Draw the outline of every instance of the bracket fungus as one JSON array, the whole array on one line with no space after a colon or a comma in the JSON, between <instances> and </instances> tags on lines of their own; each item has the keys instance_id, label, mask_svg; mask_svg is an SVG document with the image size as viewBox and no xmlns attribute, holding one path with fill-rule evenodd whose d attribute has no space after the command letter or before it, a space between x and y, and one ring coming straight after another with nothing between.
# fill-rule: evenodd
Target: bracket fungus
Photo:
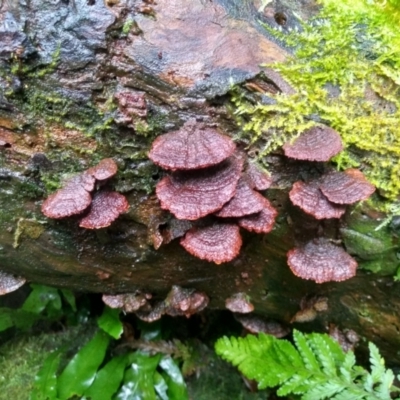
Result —
<instances>
[{"instance_id":1,"label":"bracket fungus","mask_svg":"<svg viewBox=\"0 0 400 400\"><path fill-rule=\"evenodd\" d=\"M111 308L116 309L121 309L127 313L132 313L138 311L139 309L142 311L150 310L150 305L148 301L152 298L151 294L145 293L126 293L128 294L110 295L103 295L102 298L103 302Z\"/></svg>"},{"instance_id":2,"label":"bracket fungus","mask_svg":"<svg viewBox=\"0 0 400 400\"><path fill-rule=\"evenodd\" d=\"M287 157L300 160L315 161L324 162L329 160L343 149L342 141L340 135L333 129L327 126L315 126L305 131L296 139L291 143L286 143L283 147L284 152Z\"/></svg>"},{"instance_id":3,"label":"bracket fungus","mask_svg":"<svg viewBox=\"0 0 400 400\"><path fill-rule=\"evenodd\" d=\"M161 203L161 207L170 211L179 219L195 220L221 209L225 203L229 201L235 194L237 184L241 175L242 165L242 161L236 157L232 157L216 166L199 170L189 171L180 171L165 177L157 184L156 191L157 196Z\"/></svg>"},{"instance_id":4,"label":"bracket fungus","mask_svg":"<svg viewBox=\"0 0 400 400\"><path fill-rule=\"evenodd\" d=\"M254 305L250 302L250 298L245 293L241 292L239 292L230 297L226 299L225 303L225 307L229 310L236 313L249 313L254 311Z\"/></svg>"},{"instance_id":5,"label":"bracket fungus","mask_svg":"<svg viewBox=\"0 0 400 400\"><path fill-rule=\"evenodd\" d=\"M243 228L249 231L259 233L269 233L273 229L275 222L276 217L278 213L276 209L272 206L270 202L266 199L267 202L264 208L258 213L243 217L238 219L238 225Z\"/></svg>"},{"instance_id":6,"label":"bracket fungus","mask_svg":"<svg viewBox=\"0 0 400 400\"><path fill-rule=\"evenodd\" d=\"M304 247L292 249L287 254L289 267L295 275L304 279L313 280L318 283L333 281L343 281L355 276L358 264L343 248L335 245L324 239L315 239L307 243Z\"/></svg>"},{"instance_id":7,"label":"bracket fungus","mask_svg":"<svg viewBox=\"0 0 400 400\"><path fill-rule=\"evenodd\" d=\"M203 124L190 120L184 124L182 128L177 131L172 132L159 136L153 143L148 157L156 164L165 169L174 170L190 170L203 168L218 164L232 155L236 148L234 142L227 136L223 135L213 128L208 128Z\"/></svg>"},{"instance_id":8,"label":"bracket fungus","mask_svg":"<svg viewBox=\"0 0 400 400\"><path fill-rule=\"evenodd\" d=\"M268 189L272 183L272 177L262 170L256 164L252 162L248 162L245 170L245 174L251 187L259 191Z\"/></svg>"},{"instance_id":9,"label":"bracket fungus","mask_svg":"<svg viewBox=\"0 0 400 400\"><path fill-rule=\"evenodd\" d=\"M289 195L291 202L302 209L306 213L311 215L318 219L340 218L346 212L346 206L335 204L329 201L320 190L318 181L313 181L307 183L300 181L294 183Z\"/></svg>"},{"instance_id":10,"label":"bracket fungus","mask_svg":"<svg viewBox=\"0 0 400 400\"><path fill-rule=\"evenodd\" d=\"M123 195L117 192L109 191L98 191L94 196L88 214L80 220L80 227L88 229L100 229L109 226L121 214L127 211L129 207L129 203Z\"/></svg>"},{"instance_id":11,"label":"bracket fungus","mask_svg":"<svg viewBox=\"0 0 400 400\"><path fill-rule=\"evenodd\" d=\"M101 160L96 166L89 168L86 172L91 175L97 180L103 181L112 177L117 173L118 167L116 163L113 159L109 158L108 158Z\"/></svg>"},{"instance_id":12,"label":"bracket fungus","mask_svg":"<svg viewBox=\"0 0 400 400\"><path fill-rule=\"evenodd\" d=\"M349 169L343 172L331 172L323 176L320 186L322 192L331 202L339 204L352 204L362 200L368 199L375 191L375 187L367 180L362 172L357 169Z\"/></svg>"},{"instance_id":13,"label":"bracket fungus","mask_svg":"<svg viewBox=\"0 0 400 400\"><path fill-rule=\"evenodd\" d=\"M202 228L193 228L186 233L185 237L181 240L181 244L188 252L197 257L208 261L212 261L218 264L230 261L236 257L239 254L242 243L238 225L233 224L223 223L215 223L217 224Z\"/></svg>"},{"instance_id":14,"label":"bracket fungus","mask_svg":"<svg viewBox=\"0 0 400 400\"><path fill-rule=\"evenodd\" d=\"M17 277L15 276L2 271L0 271L0 295L4 295L12 292L15 291L23 285L26 281L26 279L21 277Z\"/></svg>"}]
</instances>

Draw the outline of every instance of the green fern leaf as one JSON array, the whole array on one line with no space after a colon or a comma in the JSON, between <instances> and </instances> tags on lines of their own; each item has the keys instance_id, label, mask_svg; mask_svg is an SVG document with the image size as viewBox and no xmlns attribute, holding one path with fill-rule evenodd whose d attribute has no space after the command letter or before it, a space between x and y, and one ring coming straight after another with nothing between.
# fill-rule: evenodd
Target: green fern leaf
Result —
<instances>
[{"instance_id":1,"label":"green fern leaf","mask_svg":"<svg viewBox=\"0 0 400 400\"><path fill-rule=\"evenodd\" d=\"M320 367L311 347L310 347L306 338L300 331L294 330L293 332L293 336L295 343L304 363L305 367L311 371L315 371L320 369Z\"/></svg>"},{"instance_id":2,"label":"green fern leaf","mask_svg":"<svg viewBox=\"0 0 400 400\"><path fill-rule=\"evenodd\" d=\"M343 382L337 381L339 382L327 382L323 384L314 387L310 389L307 393L302 396L302 400L317 400L330 399L335 395L340 393L346 388L346 384Z\"/></svg>"},{"instance_id":3,"label":"green fern leaf","mask_svg":"<svg viewBox=\"0 0 400 400\"><path fill-rule=\"evenodd\" d=\"M285 396L291 393L299 394L303 393L307 389L303 386L305 386L305 382L308 382L308 380L311 374L309 371L304 371L304 370L299 373L300 374L295 375L284 383L282 385L277 392L278 396Z\"/></svg>"},{"instance_id":4,"label":"green fern leaf","mask_svg":"<svg viewBox=\"0 0 400 400\"><path fill-rule=\"evenodd\" d=\"M342 349L334 355L331 351L331 347L328 343L328 337L324 335L312 334L308 336L309 343L317 357L321 366L323 370L326 375L335 376L337 375L336 361L335 356L339 358L342 363L344 359L344 355Z\"/></svg>"},{"instance_id":5,"label":"green fern leaf","mask_svg":"<svg viewBox=\"0 0 400 400\"><path fill-rule=\"evenodd\" d=\"M367 394L364 392L354 391L354 389L350 388L346 388L348 389L345 389L341 392L333 397L332 396L332 400L366 400L368 399L364 396ZM373 399L369 399L368 400L372 400Z\"/></svg>"}]
</instances>

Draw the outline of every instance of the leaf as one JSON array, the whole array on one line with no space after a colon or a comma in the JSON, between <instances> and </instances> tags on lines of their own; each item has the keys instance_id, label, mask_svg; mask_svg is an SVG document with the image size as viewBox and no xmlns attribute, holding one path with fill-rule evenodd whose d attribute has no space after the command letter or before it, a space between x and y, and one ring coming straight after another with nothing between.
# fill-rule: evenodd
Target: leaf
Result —
<instances>
[{"instance_id":1,"label":"leaf","mask_svg":"<svg viewBox=\"0 0 400 400\"><path fill-rule=\"evenodd\" d=\"M123 327L122 323L119 318L120 310L111 308L105 305L102 315L98 318L97 323L100 328L111 336L115 339L119 339L123 331Z\"/></svg>"},{"instance_id":2,"label":"leaf","mask_svg":"<svg viewBox=\"0 0 400 400\"><path fill-rule=\"evenodd\" d=\"M35 377L35 380L33 389L29 399L32 400L57 400L57 379L56 375L60 360L61 355L65 348L62 349L55 351L48 356L44 362L41 368Z\"/></svg>"},{"instance_id":3,"label":"leaf","mask_svg":"<svg viewBox=\"0 0 400 400\"><path fill-rule=\"evenodd\" d=\"M71 307L71 309L75 312L77 312L77 310L75 298L74 294L69 290L65 289L60 289L61 294L62 292L63 297L66 301Z\"/></svg>"},{"instance_id":4,"label":"leaf","mask_svg":"<svg viewBox=\"0 0 400 400\"><path fill-rule=\"evenodd\" d=\"M162 400L170 400L167 393L168 389L168 386L163 377L159 372L155 371L154 376L154 387L157 394L161 399Z\"/></svg>"},{"instance_id":5,"label":"leaf","mask_svg":"<svg viewBox=\"0 0 400 400\"><path fill-rule=\"evenodd\" d=\"M5 330L13 326L14 324L10 314L12 310L7 308L0 308L0 332Z\"/></svg>"},{"instance_id":6,"label":"leaf","mask_svg":"<svg viewBox=\"0 0 400 400\"><path fill-rule=\"evenodd\" d=\"M302 357L304 363L307 369L312 370L319 370L320 366L311 348L310 348L305 336L300 332L294 329L293 335L296 346Z\"/></svg>"},{"instance_id":7,"label":"leaf","mask_svg":"<svg viewBox=\"0 0 400 400\"><path fill-rule=\"evenodd\" d=\"M61 299L57 289L42 285L31 284L32 291L27 298L21 308L22 310L30 312L36 314L40 314L46 307L51 301L54 305L54 309L61 309Z\"/></svg>"},{"instance_id":8,"label":"leaf","mask_svg":"<svg viewBox=\"0 0 400 400\"><path fill-rule=\"evenodd\" d=\"M159 365L164 371L162 374L168 387L168 396L169 400L189 400L186 384L179 368L172 358L168 356L164 356L160 361Z\"/></svg>"},{"instance_id":9,"label":"leaf","mask_svg":"<svg viewBox=\"0 0 400 400\"><path fill-rule=\"evenodd\" d=\"M92 384L85 393L85 397L88 397L94 400L110 400L120 387L124 377L124 373L129 361L129 354L119 356L115 357L110 361L101 369L98 371Z\"/></svg>"},{"instance_id":10,"label":"leaf","mask_svg":"<svg viewBox=\"0 0 400 400\"><path fill-rule=\"evenodd\" d=\"M108 335L102 331L98 331L94 337L74 356L63 371L58 379L58 393L61 400L66 400L75 395L83 395L84 391L91 385L96 376L96 372L103 360L110 340Z\"/></svg>"}]
</instances>

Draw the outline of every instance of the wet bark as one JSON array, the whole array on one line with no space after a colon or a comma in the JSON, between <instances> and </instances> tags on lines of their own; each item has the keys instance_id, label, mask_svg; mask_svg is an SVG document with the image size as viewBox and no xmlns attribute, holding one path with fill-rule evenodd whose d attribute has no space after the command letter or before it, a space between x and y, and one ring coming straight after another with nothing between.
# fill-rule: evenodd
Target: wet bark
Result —
<instances>
[{"instance_id":1,"label":"wet bark","mask_svg":"<svg viewBox=\"0 0 400 400\"><path fill-rule=\"evenodd\" d=\"M234 137L237 129L229 109L228 93L232 84L260 79L274 91L290 90L279 79L265 72L259 64L284 60L289 52L261 29L258 18L270 24L283 23L278 17L284 15L286 27L297 24L292 11L306 18L316 7L309 1L296 9L289 3L277 3L262 15L258 11L260 4L233 0L205 1L173 0L148 1L130 0L36 0L13 2L4 0L0 10L0 269L24 277L29 281L84 291L107 293L131 293L138 291L151 293L154 300L164 298L173 284L207 293L212 308L224 308L225 299L239 291L249 295L257 313L289 325L303 298L327 297L329 309L316 314L313 321L303 324L302 329L326 329L331 324L354 330L367 339L375 342L394 362L400 359L391 349L399 342L400 293L392 276L398 265L396 226L374 232L382 216L368 209L350 209L340 221L320 223L299 212L287 201L290 184L311 168L307 163L291 162L276 154L270 160L275 179L272 188L264 192L279 211L276 228L268 235L244 234L242 252L233 262L216 265L192 257L175 241L155 250L151 237L158 225L168 226L168 217L160 208L153 189L162 173L145 157L154 136L179 127L190 117L218 126ZM127 196L131 209L109 228L93 231L82 229L74 218L57 221L45 218L39 208L44 199L67 176L86 169L105 157L113 157L119 165L119 173L108 185ZM323 234L341 241L360 263L357 276L345 282L318 284L295 277L286 264L286 254L300 238L311 238Z\"/></svg>"}]
</instances>

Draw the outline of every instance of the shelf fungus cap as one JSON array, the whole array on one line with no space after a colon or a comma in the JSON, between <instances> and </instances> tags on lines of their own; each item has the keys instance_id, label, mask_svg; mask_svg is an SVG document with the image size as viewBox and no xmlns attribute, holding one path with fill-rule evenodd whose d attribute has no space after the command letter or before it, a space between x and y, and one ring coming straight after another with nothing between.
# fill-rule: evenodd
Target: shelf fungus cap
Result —
<instances>
[{"instance_id":1,"label":"shelf fungus cap","mask_svg":"<svg viewBox=\"0 0 400 400\"><path fill-rule=\"evenodd\" d=\"M329 242L323 239L316 239L307 243L304 247L292 249L288 253L288 264L290 268L295 275L304 279L313 280L318 283L333 281L341 281L349 279L356 275L357 262L341 247L336 246Z\"/></svg>"},{"instance_id":2,"label":"shelf fungus cap","mask_svg":"<svg viewBox=\"0 0 400 400\"><path fill-rule=\"evenodd\" d=\"M193 289L186 289L175 285L168 294L165 300L166 310L166 314L173 316L185 316L188 318L192 315L201 311L206 308L209 302L209 298L205 293L196 291Z\"/></svg>"},{"instance_id":3,"label":"shelf fungus cap","mask_svg":"<svg viewBox=\"0 0 400 400\"><path fill-rule=\"evenodd\" d=\"M165 169L174 170L189 170L203 168L217 164L234 154L236 147L231 138L218 132L216 129L206 127L201 123L191 120L184 124L182 128L177 131L172 132L159 136L153 143L148 157L156 164Z\"/></svg>"},{"instance_id":4,"label":"shelf fungus cap","mask_svg":"<svg viewBox=\"0 0 400 400\"><path fill-rule=\"evenodd\" d=\"M23 285L26 281L26 279L21 277L17 277L15 276L2 271L0 271L0 295L4 295L12 292L15 291Z\"/></svg>"},{"instance_id":5,"label":"shelf fungus cap","mask_svg":"<svg viewBox=\"0 0 400 400\"><path fill-rule=\"evenodd\" d=\"M157 196L161 203L161 207L170 211L179 219L195 220L219 210L235 195L237 184L241 175L243 162L236 157L232 157L218 165L201 170L177 172L170 176L166 176L157 184L156 191Z\"/></svg>"},{"instance_id":6,"label":"shelf fungus cap","mask_svg":"<svg viewBox=\"0 0 400 400\"><path fill-rule=\"evenodd\" d=\"M306 183L301 181L295 182L289 194L290 199L293 204L301 208L305 212L313 216L317 219L339 218L346 212L346 206L335 204L329 201L320 190L318 181L314 181Z\"/></svg>"},{"instance_id":7,"label":"shelf fungus cap","mask_svg":"<svg viewBox=\"0 0 400 400\"><path fill-rule=\"evenodd\" d=\"M320 188L322 192L331 202L339 204L352 204L369 198L375 190L375 187L367 180L362 172L357 169L349 169L343 172L331 172L322 177Z\"/></svg>"},{"instance_id":8,"label":"shelf fungus cap","mask_svg":"<svg viewBox=\"0 0 400 400\"><path fill-rule=\"evenodd\" d=\"M105 180L110 178L116 174L118 169L118 167L115 161L111 158L107 158L102 160L97 165L87 170L87 173L91 175L97 180Z\"/></svg>"},{"instance_id":9,"label":"shelf fungus cap","mask_svg":"<svg viewBox=\"0 0 400 400\"><path fill-rule=\"evenodd\" d=\"M234 217L240 217L260 212L265 206L266 208L268 202L265 197L251 188L244 178L241 178L238 183L234 197L219 210L216 214L219 217L227 218Z\"/></svg>"},{"instance_id":10,"label":"shelf fungus cap","mask_svg":"<svg viewBox=\"0 0 400 400\"><path fill-rule=\"evenodd\" d=\"M218 264L231 261L239 254L242 242L238 226L234 224L216 223L217 224L202 228L194 228L188 231L183 239L181 239L181 245L191 254L201 259L209 261Z\"/></svg>"},{"instance_id":11,"label":"shelf fungus cap","mask_svg":"<svg viewBox=\"0 0 400 400\"><path fill-rule=\"evenodd\" d=\"M259 233L269 233L273 229L275 222L276 217L279 213L277 211L266 198L266 203L265 207L258 213L243 217L238 219L238 225L243 228L249 231Z\"/></svg>"},{"instance_id":12,"label":"shelf fungus cap","mask_svg":"<svg viewBox=\"0 0 400 400\"><path fill-rule=\"evenodd\" d=\"M332 128L325 126L315 126L305 131L292 143L287 143L283 146L284 154L288 157L301 160L325 162L330 160L330 158L342 151L343 147L342 141L340 135Z\"/></svg>"},{"instance_id":13,"label":"shelf fungus cap","mask_svg":"<svg viewBox=\"0 0 400 400\"><path fill-rule=\"evenodd\" d=\"M248 313L254 311L254 305L250 302L250 298L245 293L241 292L237 293L230 297L226 299L225 304L226 308L231 311L237 313L243 313L241 314Z\"/></svg>"},{"instance_id":14,"label":"shelf fungus cap","mask_svg":"<svg viewBox=\"0 0 400 400\"><path fill-rule=\"evenodd\" d=\"M144 311L149 310L150 308L146 294L134 293L127 293L129 294L109 295L104 294L102 297L103 302L111 308L116 309L121 309L127 313L131 313L135 312L139 310Z\"/></svg>"},{"instance_id":15,"label":"shelf fungus cap","mask_svg":"<svg viewBox=\"0 0 400 400\"><path fill-rule=\"evenodd\" d=\"M95 194L89 212L85 217L81 219L79 226L88 229L100 229L109 226L121 214L127 211L129 207L129 203L123 195L117 192L107 191L100 191Z\"/></svg>"},{"instance_id":16,"label":"shelf fungus cap","mask_svg":"<svg viewBox=\"0 0 400 400\"><path fill-rule=\"evenodd\" d=\"M54 193L47 198L42 205L41 210L47 217L56 219L63 218L81 213L88 208L91 203L92 199L90 191L94 189L95 179L90 175L86 173L82 173L69 180L65 186Z\"/></svg>"},{"instance_id":17,"label":"shelf fungus cap","mask_svg":"<svg viewBox=\"0 0 400 400\"><path fill-rule=\"evenodd\" d=\"M273 180L271 176L264 171L253 162L249 162L245 171L245 174L251 187L259 191L268 189L271 185Z\"/></svg>"}]
</instances>

